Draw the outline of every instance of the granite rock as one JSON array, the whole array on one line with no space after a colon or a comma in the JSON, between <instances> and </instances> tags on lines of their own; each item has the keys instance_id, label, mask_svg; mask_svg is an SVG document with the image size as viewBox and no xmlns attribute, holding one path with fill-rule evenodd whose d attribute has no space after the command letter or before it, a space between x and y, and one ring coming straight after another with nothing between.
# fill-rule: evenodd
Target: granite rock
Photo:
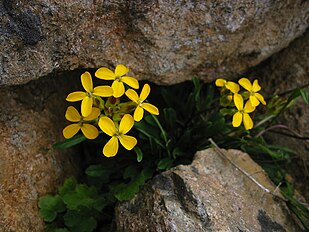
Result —
<instances>
[{"instance_id":1,"label":"granite rock","mask_svg":"<svg viewBox=\"0 0 309 232\"><path fill-rule=\"evenodd\" d=\"M303 231L294 220L284 201L279 198L267 193L225 159L220 156L217 150L209 149L197 152L191 165L179 165L173 169L160 174L148 183L132 200L118 204L116 208L116 215L117 231L135 232L142 231L173 231L177 232L200 231L248 231L252 232L259 231ZM275 191L275 187L267 177L263 170L245 153L235 150L219 150L239 167L247 172L265 188L271 191Z\"/></svg>"},{"instance_id":2,"label":"granite rock","mask_svg":"<svg viewBox=\"0 0 309 232\"><path fill-rule=\"evenodd\" d=\"M0 5L0 85L12 85L21 84L47 75L54 72L82 68L97 68L104 66L112 68L119 63L127 65L131 70L131 74L141 79L145 79L160 84L170 84L177 83L190 79L193 75L197 75L207 82L219 77L231 78L244 73L249 68L254 66L279 51L304 32L308 26L309 8L309 2L304 0L282 1L265 0L261 1L252 0L188 1L166 1L158 0L140 1L114 0L110 1L94 0L90 1L78 0L36 0L32 1L10 0L1 0Z\"/></svg>"},{"instance_id":3,"label":"granite rock","mask_svg":"<svg viewBox=\"0 0 309 232\"><path fill-rule=\"evenodd\" d=\"M48 193L54 193L67 176L78 173L73 156L69 151L61 151L51 148L54 143L63 139L61 131L65 123L64 115L65 109L64 99L65 94L55 79L45 79L30 83L25 86L11 87L2 87L0 91L0 192L0 232L40 232L44 231L44 224L42 220L39 216L38 207L38 198Z\"/></svg>"}]
</instances>

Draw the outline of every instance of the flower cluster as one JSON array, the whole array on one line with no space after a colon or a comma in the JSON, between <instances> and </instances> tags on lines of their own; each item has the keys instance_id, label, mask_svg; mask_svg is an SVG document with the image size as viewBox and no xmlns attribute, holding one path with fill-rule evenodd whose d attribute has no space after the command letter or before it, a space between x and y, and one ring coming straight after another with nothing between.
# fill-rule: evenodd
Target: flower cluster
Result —
<instances>
[{"instance_id":1,"label":"flower cluster","mask_svg":"<svg viewBox=\"0 0 309 232\"><path fill-rule=\"evenodd\" d=\"M260 93L258 93L261 89L260 85L258 84L258 80L254 80L253 84L246 78L241 78L238 82L239 84L235 83L231 81L227 81L223 79L217 79L215 83L217 87L222 87L221 92L221 97L220 102L222 106L226 107L231 106L237 108L232 110L233 116L232 125L235 127L239 127L243 121L243 123L246 130L249 130L253 128L253 122L249 114L253 112L260 103L266 105L264 98ZM240 92L240 86L241 86L246 90Z\"/></svg>"},{"instance_id":2,"label":"flower cluster","mask_svg":"<svg viewBox=\"0 0 309 232\"><path fill-rule=\"evenodd\" d=\"M103 148L103 154L107 157L112 157L116 155L119 147L119 143L128 150L132 150L137 143L137 139L132 136L127 135L133 126L135 122L142 120L145 110L152 114L156 115L160 114L158 108L147 102L147 98L150 92L150 86L147 84L144 85L139 96L134 89L139 89L139 81L133 77L127 75L130 70L125 66L119 63L113 71L104 67L100 68L95 72L95 76L100 79L113 81L111 86L106 85L94 87L91 74L87 71L81 75L81 81L84 91L76 91L71 93L67 96L66 101L73 102L81 101L81 114L72 105L67 108L65 116L67 120L73 123L64 128L63 135L67 140L76 135L80 130L87 139L94 139L98 137L100 128L106 134L111 137ZM130 100L122 103L120 98L125 95ZM126 86L128 87L126 91Z\"/></svg>"}]
</instances>

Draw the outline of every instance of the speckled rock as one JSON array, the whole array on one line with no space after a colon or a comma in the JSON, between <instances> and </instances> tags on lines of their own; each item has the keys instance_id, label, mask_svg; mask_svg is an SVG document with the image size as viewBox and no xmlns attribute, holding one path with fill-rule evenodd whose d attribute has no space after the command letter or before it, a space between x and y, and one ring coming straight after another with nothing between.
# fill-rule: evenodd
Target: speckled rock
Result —
<instances>
[{"instance_id":1,"label":"speckled rock","mask_svg":"<svg viewBox=\"0 0 309 232\"><path fill-rule=\"evenodd\" d=\"M160 231L186 232L190 231L194 232L241 231L248 231L252 232L261 231L281 231L298 232L303 230L294 222L291 215L284 202L263 190L226 160L221 158L216 150L209 149L197 153L192 164L187 166L180 165L157 176L151 181L129 202L120 203L116 208L116 215L117 231L151 232ZM262 169L246 154L236 150L220 150L241 168L251 174L261 185L274 192L275 187L269 180Z\"/></svg>"},{"instance_id":2,"label":"speckled rock","mask_svg":"<svg viewBox=\"0 0 309 232\"><path fill-rule=\"evenodd\" d=\"M263 88L263 90L266 96L270 96L274 94L279 94L283 97L287 97L289 94L281 95L285 92L289 92L292 90L306 85L306 90L309 91L309 29L305 34L291 43L289 47L274 55L268 60L262 64L254 68L245 75L251 77L258 78ZM309 159L308 153L309 149L309 140L289 137L269 131L265 135L269 141L279 145L285 146L297 152L297 155L289 165L290 173L297 180L296 185L306 199L309 200L309 175L308 177ZM283 113L277 121L277 123L288 127L291 131L284 129L275 129L272 131L293 134L297 137L309 137L309 106L301 99L288 110Z\"/></svg>"},{"instance_id":3,"label":"speckled rock","mask_svg":"<svg viewBox=\"0 0 309 232\"><path fill-rule=\"evenodd\" d=\"M115 0L109 1L95 0L91 1L77 0L36 0L32 1L10 0L1 0L0 5L0 85L11 85L25 83L30 80L36 79L56 71L71 70L78 68L97 68L103 66L112 67L119 63L124 63L131 69L132 73L140 79L146 79L161 84L171 84L191 79L192 75L198 75L204 80L209 81L221 76L230 78L243 73L250 67L254 66L285 47L293 40L304 32L308 26L309 8L309 2L304 0L282 1L265 0L261 1L254 0L186 1L164 1L160 0L140 1Z\"/></svg>"},{"instance_id":4,"label":"speckled rock","mask_svg":"<svg viewBox=\"0 0 309 232\"><path fill-rule=\"evenodd\" d=\"M39 197L45 194L54 192L63 181L66 176L74 174L76 170L72 157L67 151L58 151L53 149L52 146L55 142L62 140L61 130L65 122L63 114L65 110L64 101L65 93L61 91L61 85L57 84L54 79L45 79L30 83L26 86L1 88L0 93L0 194L0 232L42 232L44 228L44 224L39 215L37 206Z\"/></svg>"}]
</instances>

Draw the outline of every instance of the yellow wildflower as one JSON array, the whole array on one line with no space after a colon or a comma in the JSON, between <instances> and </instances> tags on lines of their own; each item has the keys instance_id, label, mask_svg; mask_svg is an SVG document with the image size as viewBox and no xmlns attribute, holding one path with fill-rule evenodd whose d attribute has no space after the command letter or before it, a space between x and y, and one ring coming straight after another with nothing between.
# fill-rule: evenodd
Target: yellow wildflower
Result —
<instances>
[{"instance_id":1,"label":"yellow wildflower","mask_svg":"<svg viewBox=\"0 0 309 232\"><path fill-rule=\"evenodd\" d=\"M91 114L89 116L85 117L81 116L77 110L73 106L69 106L66 111L66 112L65 116L67 120L74 123L69 125L63 129L63 136L67 139L71 138L81 129L82 132L86 138L91 139L95 139L98 135L98 129L94 126L88 123L87 122L87 121L91 121L96 119L100 114L101 113L99 109L97 108L92 108Z\"/></svg>"},{"instance_id":2,"label":"yellow wildflower","mask_svg":"<svg viewBox=\"0 0 309 232\"><path fill-rule=\"evenodd\" d=\"M86 92L78 91L71 93L67 96L66 100L70 102L80 101L82 100L81 108L81 112L83 117L87 117L91 112L93 104L93 99L98 96L103 97L109 97L113 95L113 89L109 86L100 86L93 88L93 84L91 74L88 72L86 72L81 75L81 79L82 85Z\"/></svg>"},{"instance_id":3,"label":"yellow wildflower","mask_svg":"<svg viewBox=\"0 0 309 232\"><path fill-rule=\"evenodd\" d=\"M249 114L255 110L255 108L248 99L247 103L246 101L245 107L243 107L244 103L243 97L239 94L234 94L234 103L238 111L233 115L233 119L232 124L234 127L238 127L243 122L244 125L246 130L252 129L253 127L253 122Z\"/></svg>"},{"instance_id":4,"label":"yellow wildflower","mask_svg":"<svg viewBox=\"0 0 309 232\"><path fill-rule=\"evenodd\" d=\"M215 85L219 87L223 87L223 86L227 89L231 91L231 92L235 94L238 93L239 89L239 85L231 81L227 81L223 79L217 79L215 83Z\"/></svg>"},{"instance_id":5,"label":"yellow wildflower","mask_svg":"<svg viewBox=\"0 0 309 232\"><path fill-rule=\"evenodd\" d=\"M132 116L128 114L125 114L121 120L119 126L119 128L115 126L115 123L109 118L105 116L101 117L98 124L102 131L108 135L112 137L105 145L103 149L103 154L107 157L112 157L116 155L118 151L119 146L118 139L124 148L125 147L127 150L131 150L137 144L137 140L133 137L125 134L132 128L134 124L134 120Z\"/></svg>"},{"instance_id":6,"label":"yellow wildflower","mask_svg":"<svg viewBox=\"0 0 309 232\"><path fill-rule=\"evenodd\" d=\"M114 91L113 95L116 99L117 98L121 97L125 92L124 83L131 87L135 89L139 89L139 85L137 79L134 78L126 75L129 71L129 69L125 66L121 64L118 64L115 69L115 72L109 69L104 67L100 68L95 72L95 76L101 79L108 80L115 80L112 84L113 91Z\"/></svg>"},{"instance_id":7,"label":"yellow wildflower","mask_svg":"<svg viewBox=\"0 0 309 232\"><path fill-rule=\"evenodd\" d=\"M258 85L258 80L254 80L253 85L251 83L247 78L241 78L239 81L239 83L242 87L248 91L250 95L249 98L250 101L252 105L256 107L257 106L261 103L260 102L264 105L266 105L266 103L263 96L257 92L261 90L261 88L259 84Z\"/></svg>"},{"instance_id":8,"label":"yellow wildflower","mask_svg":"<svg viewBox=\"0 0 309 232\"><path fill-rule=\"evenodd\" d=\"M155 115L159 115L159 111L158 108L153 105L149 103L144 103L150 92L150 86L147 84L145 84L141 92L140 96L138 96L138 95L134 90L130 89L125 92L126 96L131 100L137 104L137 106L134 112L134 114L133 116L135 121L139 121L143 118L144 110L144 109L150 113Z\"/></svg>"}]
</instances>

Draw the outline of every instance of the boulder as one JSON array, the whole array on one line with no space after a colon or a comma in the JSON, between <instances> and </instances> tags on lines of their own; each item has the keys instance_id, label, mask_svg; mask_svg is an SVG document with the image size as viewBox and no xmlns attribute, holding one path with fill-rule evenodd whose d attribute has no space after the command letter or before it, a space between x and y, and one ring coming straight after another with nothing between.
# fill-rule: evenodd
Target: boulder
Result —
<instances>
[{"instance_id":1,"label":"boulder","mask_svg":"<svg viewBox=\"0 0 309 232\"><path fill-rule=\"evenodd\" d=\"M218 150L210 149L197 152L191 165L179 165L173 169L160 174L148 183L132 200L118 204L116 208L116 215L117 231L135 232L142 231L173 231L182 232L193 231L197 232L201 231L281 231L298 232L302 230L297 223L293 221L292 216L285 203L277 192L273 195L263 190L265 188L271 191L275 191L275 187L269 180L262 169L246 154L237 150L219 150L235 164L250 175L264 187L260 187L227 160L221 157Z\"/></svg>"},{"instance_id":2,"label":"boulder","mask_svg":"<svg viewBox=\"0 0 309 232\"><path fill-rule=\"evenodd\" d=\"M145 79L160 84L170 84L177 83L190 79L193 75L197 75L207 82L219 77L230 78L243 73L249 68L259 63L288 45L293 40L304 32L308 26L308 16L309 2L304 0L284 1L265 0L261 1L250 0L190 1L161 1L156 0L140 1L114 0L110 1L54 0L35 0L31 1L9 0L1 0L0 5L0 85L13 85L25 83L31 80L39 78L56 71L71 70L79 68L97 68L103 66L112 67L119 63L127 65L131 70L131 74L141 79Z\"/></svg>"},{"instance_id":3,"label":"boulder","mask_svg":"<svg viewBox=\"0 0 309 232\"><path fill-rule=\"evenodd\" d=\"M76 173L76 168L71 156L68 151L63 151L53 150L52 145L56 142L62 140L62 136L61 131L65 123L64 115L65 109L65 93L61 91L63 84L59 83L55 83L55 79L45 79L30 83L25 86L1 88L0 93L0 194L0 231L5 232L42 232L44 229L44 224L42 220L39 216L38 207L38 200L40 196L54 192L67 176Z\"/></svg>"}]
</instances>

